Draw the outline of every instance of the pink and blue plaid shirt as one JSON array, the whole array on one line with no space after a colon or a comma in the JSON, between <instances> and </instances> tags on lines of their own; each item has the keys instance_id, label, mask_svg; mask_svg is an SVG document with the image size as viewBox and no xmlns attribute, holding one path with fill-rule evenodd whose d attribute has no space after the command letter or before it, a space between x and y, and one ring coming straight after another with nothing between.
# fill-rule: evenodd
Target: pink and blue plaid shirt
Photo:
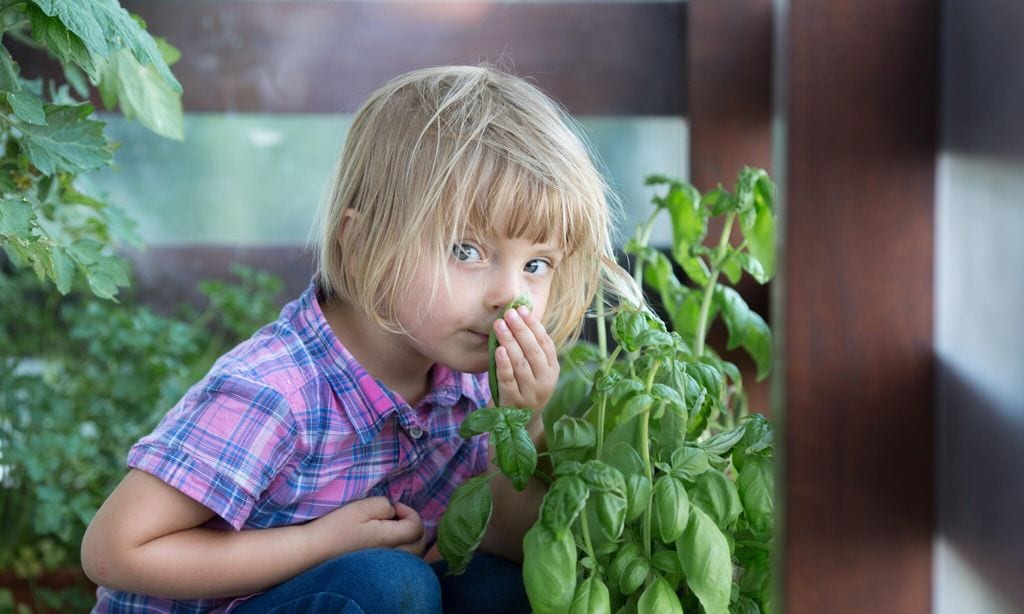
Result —
<instances>
[{"instance_id":1,"label":"pink and blue plaid shirt","mask_svg":"<svg viewBox=\"0 0 1024 614\"><path fill-rule=\"evenodd\" d=\"M438 522L454 489L464 480L487 469L487 436L464 440L457 433L466 414L489 403L487 374L466 375L435 364L431 391L413 408L367 373L337 339L326 322L317 299L314 283L299 299L286 305L277 321L266 326L217 361L206 377L191 388L151 433L129 451L128 465L154 475L217 513L207 526L229 530L259 529L296 524L320 517L353 500L381 495L411 506L422 516L429 544L434 541ZM95 612L225 612L241 599L171 600L98 588Z\"/></svg>"}]
</instances>

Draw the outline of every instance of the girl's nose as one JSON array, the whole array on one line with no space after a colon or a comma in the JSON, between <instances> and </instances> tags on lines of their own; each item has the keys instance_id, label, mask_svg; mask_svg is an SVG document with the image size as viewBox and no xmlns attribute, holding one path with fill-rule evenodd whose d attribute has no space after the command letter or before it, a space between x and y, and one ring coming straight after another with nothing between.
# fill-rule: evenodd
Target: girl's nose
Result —
<instances>
[{"instance_id":1,"label":"girl's nose","mask_svg":"<svg viewBox=\"0 0 1024 614\"><path fill-rule=\"evenodd\" d=\"M498 312L520 295L524 289L518 271L510 272L495 271L488 280L485 298L486 306L492 311Z\"/></svg>"}]
</instances>

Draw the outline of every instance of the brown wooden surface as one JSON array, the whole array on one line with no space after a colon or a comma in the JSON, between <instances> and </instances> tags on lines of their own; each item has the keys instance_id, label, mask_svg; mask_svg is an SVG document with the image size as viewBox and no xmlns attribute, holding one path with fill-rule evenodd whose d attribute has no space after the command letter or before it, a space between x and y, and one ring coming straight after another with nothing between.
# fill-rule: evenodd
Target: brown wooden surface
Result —
<instances>
[{"instance_id":1,"label":"brown wooden surface","mask_svg":"<svg viewBox=\"0 0 1024 614\"><path fill-rule=\"evenodd\" d=\"M782 374L785 396L785 521L784 564L785 611L792 613L897 612L905 614L930 612L933 517L933 213L936 140L937 2L929 0L888 1L790 0L782 36L789 50L775 65L784 74L785 194L785 249L781 263L784 310L782 345L787 364Z\"/></svg>"},{"instance_id":2,"label":"brown wooden surface","mask_svg":"<svg viewBox=\"0 0 1024 614\"><path fill-rule=\"evenodd\" d=\"M771 92L772 0L690 0L686 41L688 53L687 84L690 124L690 180L702 193L721 183L730 188L742 166L759 166L771 172Z\"/></svg>"},{"instance_id":3,"label":"brown wooden surface","mask_svg":"<svg viewBox=\"0 0 1024 614\"><path fill-rule=\"evenodd\" d=\"M683 29L687 5L672 3L521 3L395 1L391 2L204 0L124 0L123 6L145 18L154 34L162 36L186 52L173 69L184 87L184 105L191 111L322 112L354 111L367 95L395 75L426 65L507 61L517 74L528 75L576 114L684 115L686 107Z\"/></svg>"}]
</instances>

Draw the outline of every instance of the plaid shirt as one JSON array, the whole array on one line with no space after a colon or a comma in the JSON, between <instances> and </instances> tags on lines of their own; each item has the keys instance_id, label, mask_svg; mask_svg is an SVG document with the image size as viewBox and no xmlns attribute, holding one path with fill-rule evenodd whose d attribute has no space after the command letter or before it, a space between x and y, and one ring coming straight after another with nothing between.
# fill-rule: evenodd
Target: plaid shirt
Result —
<instances>
[{"instance_id":1,"label":"plaid shirt","mask_svg":"<svg viewBox=\"0 0 1024 614\"><path fill-rule=\"evenodd\" d=\"M192 387L149 436L140 440L129 452L128 465L154 475L217 513L207 526L229 530L257 529L296 524L320 517L353 500L382 495L411 506L422 516L429 544L434 541L438 522L456 485L487 468L486 435L463 441L457 430L465 415L490 401L486 374L466 375L435 364L431 391L413 408L367 373L332 333L317 301L314 283L299 299L286 305L277 321L264 327L219 360L205 378ZM98 588L95 612L225 612L244 598L175 601Z\"/></svg>"}]
</instances>

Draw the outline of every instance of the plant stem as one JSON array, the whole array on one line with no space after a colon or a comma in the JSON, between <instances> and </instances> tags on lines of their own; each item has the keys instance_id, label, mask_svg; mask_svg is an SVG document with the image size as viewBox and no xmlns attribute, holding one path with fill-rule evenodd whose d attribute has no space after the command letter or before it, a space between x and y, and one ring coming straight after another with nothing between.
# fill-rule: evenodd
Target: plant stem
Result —
<instances>
[{"instance_id":1,"label":"plant stem","mask_svg":"<svg viewBox=\"0 0 1024 614\"><path fill-rule=\"evenodd\" d=\"M644 466L645 475L653 487L653 472L650 457L650 442L649 435L650 411L645 411L641 418L639 439L641 443L640 450ZM651 539L651 505L648 505L644 513L643 531L645 552L648 559L652 556ZM656 374L662 364L658 362L652 366L645 383L647 393L651 392Z\"/></svg>"},{"instance_id":2,"label":"plant stem","mask_svg":"<svg viewBox=\"0 0 1024 614\"><path fill-rule=\"evenodd\" d=\"M606 319L604 299L604 287L599 285L596 298L597 320L597 329L598 345L602 359L607 359L608 355L607 347L606 328L607 324Z\"/></svg>"},{"instance_id":3,"label":"plant stem","mask_svg":"<svg viewBox=\"0 0 1024 614\"><path fill-rule=\"evenodd\" d=\"M656 208L646 222L641 226L637 228L636 235L636 241L638 246L642 248L648 245L653 230L653 226L656 219L661 210L660 208ZM634 280L639 288L643 288L643 272L645 260L643 254L637 254L637 260L634 269Z\"/></svg>"},{"instance_id":4,"label":"plant stem","mask_svg":"<svg viewBox=\"0 0 1024 614\"><path fill-rule=\"evenodd\" d=\"M596 458L601 458L603 446L606 400L606 396L602 394L598 409L597 435L596 454ZM617 346L610 356L605 362L604 375L607 376L610 372L613 365L622 348L621 346Z\"/></svg>"},{"instance_id":5,"label":"plant stem","mask_svg":"<svg viewBox=\"0 0 1024 614\"><path fill-rule=\"evenodd\" d=\"M720 240L714 257L711 263L711 273L708 283L705 288L704 294L699 314L695 351L696 358L700 358L703 354L710 310L710 305L724 259L728 252L729 240L731 230L736 214L731 212L726 218Z\"/></svg>"},{"instance_id":6,"label":"plant stem","mask_svg":"<svg viewBox=\"0 0 1024 614\"><path fill-rule=\"evenodd\" d=\"M580 529L584 539L585 549L596 567L597 563L597 557L590 538L586 509L584 509L579 515Z\"/></svg>"}]
</instances>

